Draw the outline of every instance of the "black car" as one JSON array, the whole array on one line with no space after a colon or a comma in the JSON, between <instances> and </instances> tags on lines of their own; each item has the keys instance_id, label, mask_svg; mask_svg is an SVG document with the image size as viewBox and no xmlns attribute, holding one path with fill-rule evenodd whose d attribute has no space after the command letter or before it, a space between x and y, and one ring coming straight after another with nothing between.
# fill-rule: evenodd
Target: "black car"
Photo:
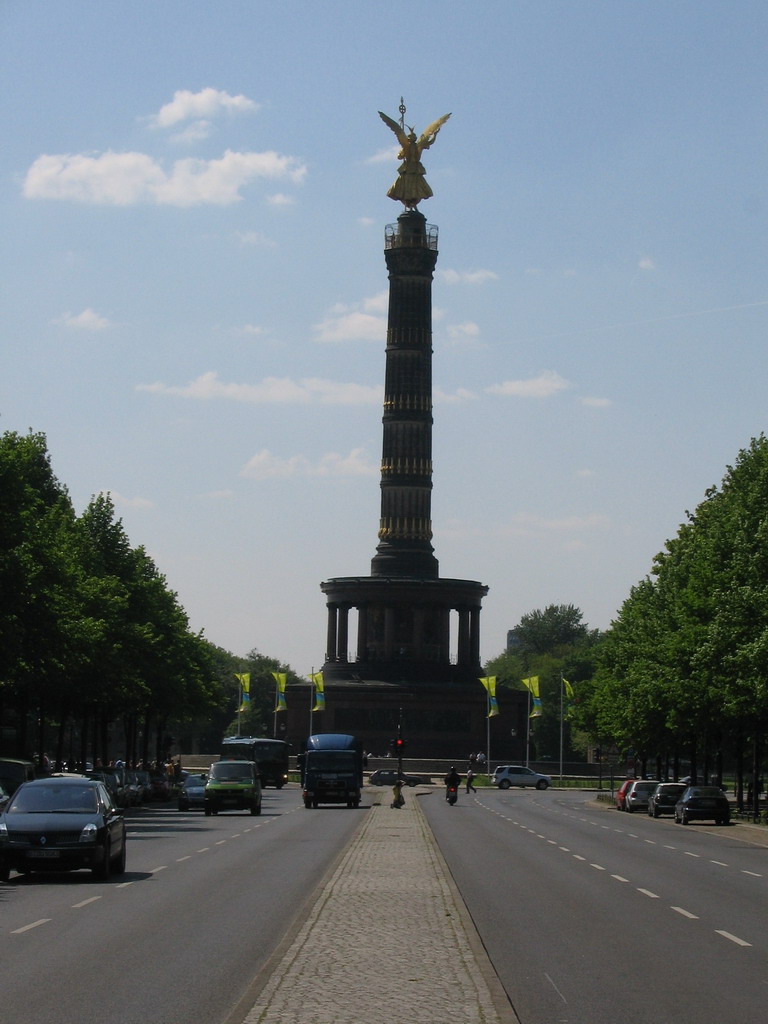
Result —
<instances>
[{"instance_id":1,"label":"black car","mask_svg":"<svg viewBox=\"0 0 768 1024\"><path fill-rule=\"evenodd\" d=\"M399 774L406 786L410 787L414 787L425 781L419 776L403 773L399 773L395 770L385 769L378 769L371 774L368 780L370 785L385 786L394 786Z\"/></svg>"},{"instance_id":2,"label":"black car","mask_svg":"<svg viewBox=\"0 0 768 1024\"><path fill-rule=\"evenodd\" d=\"M650 796L648 806L648 815L657 818L663 814L674 815L676 804L687 787L684 783L664 782L658 784Z\"/></svg>"},{"instance_id":3,"label":"black car","mask_svg":"<svg viewBox=\"0 0 768 1024\"><path fill-rule=\"evenodd\" d=\"M727 798L722 790L714 786L702 786L694 785L686 788L675 806L674 816L676 822L686 825L693 820L714 820L717 825L728 825L730 821L730 806Z\"/></svg>"},{"instance_id":4,"label":"black car","mask_svg":"<svg viewBox=\"0 0 768 1024\"><path fill-rule=\"evenodd\" d=\"M120 875L125 871L126 853L126 828L124 818L103 783L83 777L63 777L55 776L21 784L0 817L0 881L7 882L11 868L23 874L35 871L66 871L88 867L98 879L107 880L112 872Z\"/></svg>"}]
</instances>

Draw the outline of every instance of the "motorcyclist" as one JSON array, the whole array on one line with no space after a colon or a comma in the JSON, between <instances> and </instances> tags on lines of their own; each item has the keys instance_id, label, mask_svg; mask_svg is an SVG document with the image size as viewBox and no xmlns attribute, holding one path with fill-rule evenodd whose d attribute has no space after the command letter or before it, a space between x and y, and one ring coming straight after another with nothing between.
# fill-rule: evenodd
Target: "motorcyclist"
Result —
<instances>
[{"instance_id":1,"label":"motorcyclist","mask_svg":"<svg viewBox=\"0 0 768 1024\"><path fill-rule=\"evenodd\" d=\"M448 773L444 778L444 782L446 787L446 799L448 799L450 789L455 788L457 794L461 779L461 777L456 770L455 766L451 766Z\"/></svg>"}]
</instances>

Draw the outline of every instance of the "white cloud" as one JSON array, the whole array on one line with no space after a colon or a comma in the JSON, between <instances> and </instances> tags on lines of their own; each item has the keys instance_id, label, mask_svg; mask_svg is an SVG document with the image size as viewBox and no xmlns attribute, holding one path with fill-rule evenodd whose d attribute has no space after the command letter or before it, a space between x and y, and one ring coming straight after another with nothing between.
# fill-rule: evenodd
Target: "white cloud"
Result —
<instances>
[{"instance_id":1,"label":"white cloud","mask_svg":"<svg viewBox=\"0 0 768 1024\"><path fill-rule=\"evenodd\" d=\"M335 342L355 340L361 340L381 342L386 338L387 323L385 317L372 314L383 310L384 304L380 295L362 302L362 309L343 306L334 307L331 311L332 315L325 320L314 326L318 342Z\"/></svg>"},{"instance_id":2,"label":"white cloud","mask_svg":"<svg viewBox=\"0 0 768 1024\"><path fill-rule=\"evenodd\" d=\"M275 247L276 243L266 235L258 231L250 230L246 231L237 232L237 236L243 246Z\"/></svg>"},{"instance_id":3,"label":"white cloud","mask_svg":"<svg viewBox=\"0 0 768 1024\"><path fill-rule=\"evenodd\" d=\"M584 397L580 399L580 403L585 406L595 408L606 408L613 405L613 401L607 398L593 397Z\"/></svg>"},{"instance_id":4,"label":"white cloud","mask_svg":"<svg viewBox=\"0 0 768 1024\"><path fill-rule=\"evenodd\" d=\"M480 269L469 271L458 271L449 268L439 272L442 279L450 284L483 284L489 281L498 280L498 275L493 271L486 269Z\"/></svg>"},{"instance_id":5,"label":"white cloud","mask_svg":"<svg viewBox=\"0 0 768 1024\"><path fill-rule=\"evenodd\" d=\"M306 167L292 157L280 155L273 151L240 153L227 150L220 159L206 160L191 158L176 161L168 174L151 156L137 152L119 153L110 151L96 156L85 154L41 155L28 170L23 187L25 198L65 200L106 205L126 206L141 203L153 203L185 207L203 204L225 205L241 200L240 189L258 178L286 178L299 185L306 173Z\"/></svg>"},{"instance_id":6,"label":"white cloud","mask_svg":"<svg viewBox=\"0 0 768 1024\"><path fill-rule=\"evenodd\" d=\"M104 494L108 494L114 502L115 506L120 508L145 509L154 508L154 502L148 499L138 496L131 498L124 496L118 492L112 491L100 493Z\"/></svg>"},{"instance_id":7,"label":"white cloud","mask_svg":"<svg viewBox=\"0 0 768 1024\"><path fill-rule=\"evenodd\" d=\"M538 377L525 380L510 380L485 388L488 393L509 396L532 398L548 398L571 386L570 382L566 380L554 371L543 371Z\"/></svg>"},{"instance_id":8,"label":"white cloud","mask_svg":"<svg viewBox=\"0 0 768 1024\"><path fill-rule=\"evenodd\" d=\"M655 270L656 266L653 260L647 257L639 259L638 265L639 269L644 270Z\"/></svg>"},{"instance_id":9,"label":"white cloud","mask_svg":"<svg viewBox=\"0 0 768 1024\"><path fill-rule=\"evenodd\" d=\"M461 402L471 401L477 399L477 395L467 389L461 388L452 393L447 392L438 387L433 387L433 404L453 404Z\"/></svg>"},{"instance_id":10,"label":"white cloud","mask_svg":"<svg viewBox=\"0 0 768 1024\"><path fill-rule=\"evenodd\" d=\"M264 332L264 328L260 326L252 324L245 324L240 327L234 329L234 334L252 337L256 337L263 336Z\"/></svg>"},{"instance_id":11,"label":"white cloud","mask_svg":"<svg viewBox=\"0 0 768 1024\"><path fill-rule=\"evenodd\" d=\"M204 120L200 120L191 123L182 131L170 136L173 142L184 144L191 144L208 138L212 129L212 125L210 121Z\"/></svg>"},{"instance_id":12,"label":"white cloud","mask_svg":"<svg viewBox=\"0 0 768 1024\"><path fill-rule=\"evenodd\" d=\"M400 147L397 143L392 146L378 151L372 156L368 158L365 162L369 164L376 164L389 162L393 163L397 161Z\"/></svg>"},{"instance_id":13,"label":"white cloud","mask_svg":"<svg viewBox=\"0 0 768 1024\"><path fill-rule=\"evenodd\" d=\"M388 312L389 302L389 292L385 289L376 295L368 298L363 301L363 307L366 312L373 313L383 313Z\"/></svg>"},{"instance_id":14,"label":"white cloud","mask_svg":"<svg viewBox=\"0 0 768 1024\"><path fill-rule=\"evenodd\" d=\"M449 325L447 328L447 332L450 338L456 341L463 341L474 340L478 338L480 334L480 328L475 322L465 322L461 324Z\"/></svg>"},{"instance_id":15,"label":"white cloud","mask_svg":"<svg viewBox=\"0 0 768 1024\"><path fill-rule=\"evenodd\" d=\"M369 459L364 449L358 447L345 456L334 453L326 453L314 465L304 456L300 455L284 458L274 455L269 450L264 449L252 457L240 472L241 476L259 480L279 478L284 479L296 476L324 477L376 476L380 468Z\"/></svg>"},{"instance_id":16,"label":"white cloud","mask_svg":"<svg viewBox=\"0 0 768 1024\"><path fill-rule=\"evenodd\" d=\"M204 400L223 399L258 404L290 404L357 405L380 404L384 398L382 386L370 386L338 382L317 378L294 379L269 377L256 384L227 383L220 380L216 371L208 371L184 386L170 386L160 382L138 385L137 390L159 395Z\"/></svg>"},{"instance_id":17,"label":"white cloud","mask_svg":"<svg viewBox=\"0 0 768 1024\"><path fill-rule=\"evenodd\" d=\"M557 518L550 518L523 513L516 516L506 525L501 527L499 532L503 536L540 536L552 534L582 534L589 531L603 530L611 526L611 521L608 516L598 513L592 513L581 516L576 515ZM569 542L574 543L575 539L571 538Z\"/></svg>"},{"instance_id":18,"label":"white cloud","mask_svg":"<svg viewBox=\"0 0 768 1024\"><path fill-rule=\"evenodd\" d=\"M95 332L109 328L112 324L108 319L102 316L89 307L78 314L65 313L60 317L51 322L58 324L62 324L71 328Z\"/></svg>"},{"instance_id":19,"label":"white cloud","mask_svg":"<svg viewBox=\"0 0 768 1024\"><path fill-rule=\"evenodd\" d=\"M295 199L291 196L281 193L277 193L268 197L267 202L272 206L277 207L295 205Z\"/></svg>"},{"instance_id":20,"label":"white cloud","mask_svg":"<svg viewBox=\"0 0 768 1024\"><path fill-rule=\"evenodd\" d=\"M161 107L160 111L149 120L152 126L158 128L169 128L184 121L209 119L223 113L252 113L259 110L259 105L243 95L233 96L225 92L208 87L196 93L186 90L177 90L174 94L173 100Z\"/></svg>"}]
</instances>

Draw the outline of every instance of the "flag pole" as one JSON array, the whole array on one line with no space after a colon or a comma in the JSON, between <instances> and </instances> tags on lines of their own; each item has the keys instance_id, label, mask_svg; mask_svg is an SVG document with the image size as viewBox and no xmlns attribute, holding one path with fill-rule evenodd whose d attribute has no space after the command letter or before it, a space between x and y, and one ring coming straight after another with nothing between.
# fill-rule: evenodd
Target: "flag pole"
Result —
<instances>
[{"instance_id":1,"label":"flag pole","mask_svg":"<svg viewBox=\"0 0 768 1024\"><path fill-rule=\"evenodd\" d=\"M239 694L237 710L237 725L236 734L239 738L241 734L241 728L242 698L242 677L238 674L236 677L238 678L239 690Z\"/></svg>"},{"instance_id":2,"label":"flag pole","mask_svg":"<svg viewBox=\"0 0 768 1024\"><path fill-rule=\"evenodd\" d=\"M559 763L560 769L560 783L562 786L563 768L563 691L564 687L562 669L560 675L560 759Z\"/></svg>"},{"instance_id":3,"label":"flag pole","mask_svg":"<svg viewBox=\"0 0 768 1024\"><path fill-rule=\"evenodd\" d=\"M315 694L315 680L314 667L312 667L310 675L310 693L309 716L309 727L308 736L313 735L313 722L312 717Z\"/></svg>"},{"instance_id":4,"label":"flag pole","mask_svg":"<svg viewBox=\"0 0 768 1024\"><path fill-rule=\"evenodd\" d=\"M531 690L529 685L528 690L528 706L527 723L526 746L526 757L525 764L527 768L529 766L530 752L530 730L531 708Z\"/></svg>"},{"instance_id":5,"label":"flag pole","mask_svg":"<svg viewBox=\"0 0 768 1024\"><path fill-rule=\"evenodd\" d=\"M490 767L491 758L490 739L490 720L491 704L490 685L487 691L487 714L486 721L487 725L486 750L486 766L488 778L490 779L491 768Z\"/></svg>"},{"instance_id":6,"label":"flag pole","mask_svg":"<svg viewBox=\"0 0 768 1024\"><path fill-rule=\"evenodd\" d=\"M275 691L275 709L273 713L273 738L277 738L277 720L279 685L279 680L276 673L273 673L276 682Z\"/></svg>"}]
</instances>

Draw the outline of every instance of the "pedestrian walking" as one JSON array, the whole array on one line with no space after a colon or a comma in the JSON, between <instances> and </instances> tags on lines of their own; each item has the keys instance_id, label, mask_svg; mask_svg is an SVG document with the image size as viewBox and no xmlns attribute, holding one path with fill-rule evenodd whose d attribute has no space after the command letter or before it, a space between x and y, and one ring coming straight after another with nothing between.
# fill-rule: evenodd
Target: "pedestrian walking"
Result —
<instances>
[{"instance_id":1,"label":"pedestrian walking","mask_svg":"<svg viewBox=\"0 0 768 1024\"><path fill-rule=\"evenodd\" d=\"M403 781L402 779L398 777L393 786L393 800L390 806L394 809L399 809L403 807L405 803L405 800L402 793Z\"/></svg>"},{"instance_id":2,"label":"pedestrian walking","mask_svg":"<svg viewBox=\"0 0 768 1024\"><path fill-rule=\"evenodd\" d=\"M474 793L476 792L473 782L475 774L471 768L467 771L466 780L466 793L468 794L470 791Z\"/></svg>"}]
</instances>

